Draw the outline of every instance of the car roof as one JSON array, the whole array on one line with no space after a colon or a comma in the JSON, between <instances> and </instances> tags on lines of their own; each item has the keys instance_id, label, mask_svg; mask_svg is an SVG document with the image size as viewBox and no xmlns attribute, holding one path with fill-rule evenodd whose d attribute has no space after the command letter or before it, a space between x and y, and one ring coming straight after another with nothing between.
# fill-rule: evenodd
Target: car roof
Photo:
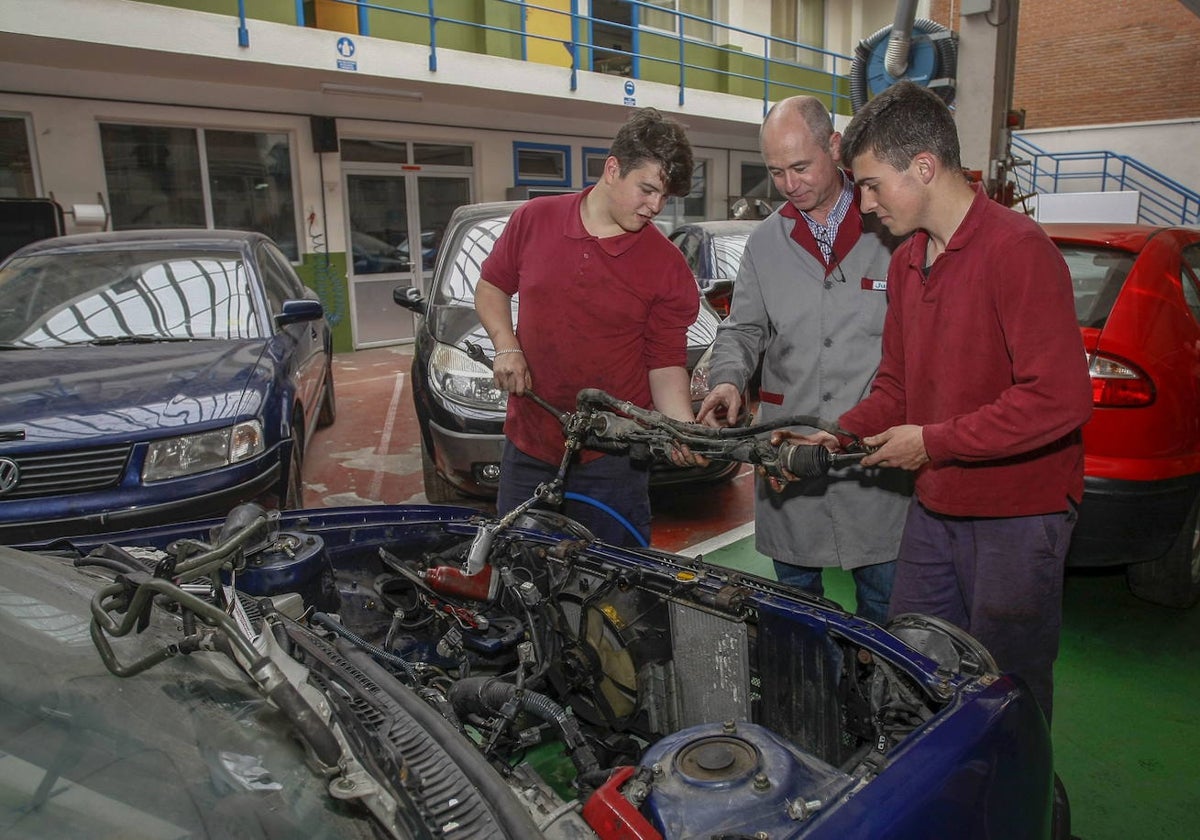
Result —
<instances>
[{"instance_id":1,"label":"car roof","mask_svg":"<svg viewBox=\"0 0 1200 840\"><path fill-rule=\"evenodd\" d=\"M452 215L452 219L459 219L474 220L482 218L489 218L506 216L510 215L526 201L523 200L485 202L463 205L455 209Z\"/></svg>"},{"instance_id":2,"label":"car roof","mask_svg":"<svg viewBox=\"0 0 1200 840\"><path fill-rule=\"evenodd\" d=\"M1164 231L1174 229L1184 229L1177 226L1161 226L1138 224L1092 223L1046 223L1041 226L1055 242L1104 246L1135 252L1140 251L1152 237Z\"/></svg>"},{"instance_id":3,"label":"car roof","mask_svg":"<svg viewBox=\"0 0 1200 840\"><path fill-rule=\"evenodd\" d=\"M118 245L144 246L149 247L168 245L198 245L228 249L239 249L248 244L271 240L263 234L254 231L184 228L179 229L158 228L145 230L111 231L69 235L42 240L25 246L12 254L13 257L72 250L83 250Z\"/></svg>"},{"instance_id":4,"label":"car roof","mask_svg":"<svg viewBox=\"0 0 1200 840\"><path fill-rule=\"evenodd\" d=\"M761 220L741 219L733 220L712 220L696 222L687 222L676 227L674 232L689 229L698 229L715 236L728 235L747 234L753 231Z\"/></svg>"}]
</instances>

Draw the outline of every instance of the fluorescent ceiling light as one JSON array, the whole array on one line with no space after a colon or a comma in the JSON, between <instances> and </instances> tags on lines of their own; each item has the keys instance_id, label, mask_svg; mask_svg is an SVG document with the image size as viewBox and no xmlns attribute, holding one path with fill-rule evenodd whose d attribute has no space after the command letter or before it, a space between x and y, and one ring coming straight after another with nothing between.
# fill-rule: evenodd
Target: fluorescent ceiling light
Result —
<instances>
[{"instance_id":1,"label":"fluorescent ceiling light","mask_svg":"<svg viewBox=\"0 0 1200 840\"><path fill-rule=\"evenodd\" d=\"M345 84L327 83L321 83L321 92L329 94L374 97L400 99L412 101L422 101L423 93L416 91Z\"/></svg>"}]
</instances>

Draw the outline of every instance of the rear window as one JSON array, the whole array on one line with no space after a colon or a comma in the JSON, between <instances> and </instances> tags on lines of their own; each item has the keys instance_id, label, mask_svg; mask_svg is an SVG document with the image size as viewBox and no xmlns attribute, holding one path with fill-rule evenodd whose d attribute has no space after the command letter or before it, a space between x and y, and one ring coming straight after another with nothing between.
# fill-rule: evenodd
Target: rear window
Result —
<instances>
[{"instance_id":1,"label":"rear window","mask_svg":"<svg viewBox=\"0 0 1200 840\"><path fill-rule=\"evenodd\" d=\"M1112 249L1061 243L1057 243L1071 273L1077 321L1081 327L1102 328L1105 323L1120 290L1133 265L1136 255Z\"/></svg>"}]
</instances>

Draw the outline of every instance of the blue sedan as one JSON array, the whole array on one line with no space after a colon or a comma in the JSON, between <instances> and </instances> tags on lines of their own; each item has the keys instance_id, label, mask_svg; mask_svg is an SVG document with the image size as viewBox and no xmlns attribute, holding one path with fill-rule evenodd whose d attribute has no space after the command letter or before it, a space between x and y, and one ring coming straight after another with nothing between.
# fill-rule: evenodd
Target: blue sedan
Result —
<instances>
[{"instance_id":1,"label":"blue sedan","mask_svg":"<svg viewBox=\"0 0 1200 840\"><path fill-rule=\"evenodd\" d=\"M302 506L301 469L305 440L335 417L330 334L319 298L302 284L285 256L268 237L248 231L160 230L79 235L46 240L16 251L0 267L0 348L6 351L0 371L0 541L8 543L164 523L179 518L223 514L240 502L256 499L274 508Z\"/></svg>"}]
</instances>

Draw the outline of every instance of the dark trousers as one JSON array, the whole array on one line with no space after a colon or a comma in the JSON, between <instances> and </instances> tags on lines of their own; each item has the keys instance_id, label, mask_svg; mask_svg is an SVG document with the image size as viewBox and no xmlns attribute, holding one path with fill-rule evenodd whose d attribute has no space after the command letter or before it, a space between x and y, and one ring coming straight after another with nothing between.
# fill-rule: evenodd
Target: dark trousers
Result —
<instances>
[{"instance_id":1,"label":"dark trousers","mask_svg":"<svg viewBox=\"0 0 1200 840\"><path fill-rule=\"evenodd\" d=\"M935 615L964 629L987 647L1002 671L1016 674L1027 683L1049 722L1052 714L1053 664L1058 654L1062 612L1062 596L1065 559L1076 517L1074 510L1013 518L965 518L941 516L926 509L914 500L908 513L891 598L889 617L911 612Z\"/></svg>"},{"instance_id":2,"label":"dark trousers","mask_svg":"<svg viewBox=\"0 0 1200 840\"><path fill-rule=\"evenodd\" d=\"M856 615L870 621L882 625L886 620L896 565L895 560L854 568L852 572L856 593ZM823 567L796 566L773 560L776 578L780 582L822 597L825 593L822 579Z\"/></svg>"},{"instance_id":3,"label":"dark trousers","mask_svg":"<svg viewBox=\"0 0 1200 840\"><path fill-rule=\"evenodd\" d=\"M617 455L605 455L586 463L573 462L567 470L565 492L586 497L608 508L631 525L648 544L650 536L649 470L632 465L628 457ZM529 456L506 440L502 459L497 508L499 514L507 513L532 496L538 485L553 480L559 467ZM635 546L639 544L637 539L621 521L605 510L585 502L567 499L560 512L586 526L598 539L614 545Z\"/></svg>"}]
</instances>

